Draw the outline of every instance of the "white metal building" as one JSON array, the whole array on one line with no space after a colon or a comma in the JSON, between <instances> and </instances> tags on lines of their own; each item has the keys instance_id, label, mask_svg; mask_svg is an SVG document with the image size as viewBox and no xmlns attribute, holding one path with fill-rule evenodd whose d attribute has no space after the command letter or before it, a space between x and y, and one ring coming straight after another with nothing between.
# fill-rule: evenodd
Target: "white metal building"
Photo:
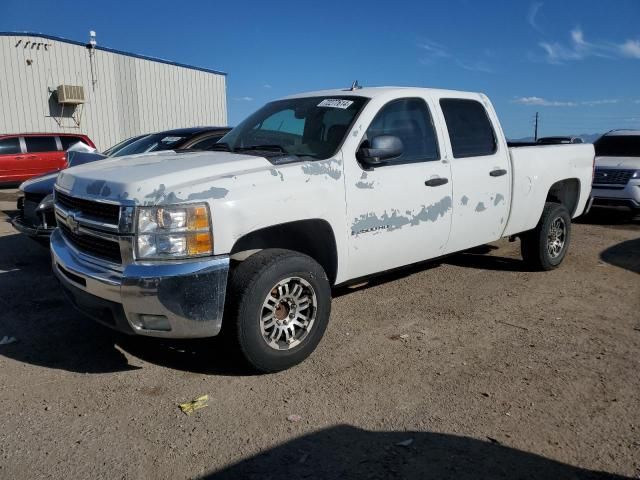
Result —
<instances>
[{"instance_id":1,"label":"white metal building","mask_svg":"<svg viewBox=\"0 0 640 480\"><path fill-rule=\"evenodd\" d=\"M128 137L166 129L196 126L227 126L226 88L226 73L190 66L97 46L94 42L84 43L36 33L0 33L0 133L59 132L87 134L96 144L99 149L104 149Z\"/></svg>"}]
</instances>

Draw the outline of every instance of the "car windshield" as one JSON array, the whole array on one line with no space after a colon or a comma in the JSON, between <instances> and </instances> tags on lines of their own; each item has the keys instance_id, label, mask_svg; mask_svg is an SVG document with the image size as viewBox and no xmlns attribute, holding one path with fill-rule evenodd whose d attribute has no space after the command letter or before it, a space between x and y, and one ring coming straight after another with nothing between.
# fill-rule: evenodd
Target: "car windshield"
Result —
<instances>
[{"instance_id":1,"label":"car windshield","mask_svg":"<svg viewBox=\"0 0 640 480\"><path fill-rule=\"evenodd\" d=\"M232 151L250 152L252 150L324 159L331 157L335 154L358 114L367 101L365 97L349 96L332 96L328 97L308 97L280 100L269 103L254 113L223 137L219 143L226 145Z\"/></svg>"},{"instance_id":2,"label":"car windshield","mask_svg":"<svg viewBox=\"0 0 640 480\"><path fill-rule=\"evenodd\" d=\"M178 135L167 133L157 133L148 135L137 140L112 154L111 156L116 157L128 155L138 154L155 151L168 150L175 148L184 141L187 137L183 135Z\"/></svg>"},{"instance_id":3,"label":"car windshield","mask_svg":"<svg viewBox=\"0 0 640 480\"><path fill-rule=\"evenodd\" d=\"M124 140L114 145L103 152L103 154L107 156L111 156L123 148L140 139L146 135L139 135L141 136L132 137Z\"/></svg>"},{"instance_id":4,"label":"car windshield","mask_svg":"<svg viewBox=\"0 0 640 480\"><path fill-rule=\"evenodd\" d=\"M597 140L594 145L596 154L596 156L634 157L640 157L640 135L606 135Z\"/></svg>"}]
</instances>

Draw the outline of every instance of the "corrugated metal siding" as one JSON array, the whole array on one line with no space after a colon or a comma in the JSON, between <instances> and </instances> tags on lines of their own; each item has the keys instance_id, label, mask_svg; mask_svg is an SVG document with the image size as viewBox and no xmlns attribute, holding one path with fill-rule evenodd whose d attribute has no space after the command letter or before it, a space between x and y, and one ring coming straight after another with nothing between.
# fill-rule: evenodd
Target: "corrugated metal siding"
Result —
<instances>
[{"instance_id":1,"label":"corrugated metal siding","mask_svg":"<svg viewBox=\"0 0 640 480\"><path fill-rule=\"evenodd\" d=\"M126 138L143 133L173 128L207 125L227 125L226 90L226 79L224 75L172 65L95 49L91 62L89 50L82 46L44 38L28 36L0 36L0 133L49 132L83 133L89 135L100 149L104 149ZM81 119L79 127L69 115L72 108L65 106L64 116L60 119L56 97L49 92L62 84L84 86L86 103L75 110L74 116ZM93 67L93 82L90 63Z\"/></svg>"}]
</instances>

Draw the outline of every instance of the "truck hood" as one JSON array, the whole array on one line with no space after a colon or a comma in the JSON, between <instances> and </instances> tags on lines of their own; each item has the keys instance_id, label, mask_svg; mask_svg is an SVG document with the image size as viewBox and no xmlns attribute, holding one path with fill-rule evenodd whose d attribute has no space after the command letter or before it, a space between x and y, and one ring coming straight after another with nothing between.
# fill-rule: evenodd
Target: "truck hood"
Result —
<instances>
[{"instance_id":1,"label":"truck hood","mask_svg":"<svg viewBox=\"0 0 640 480\"><path fill-rule=\"evenodd\" d=\"M595 162L596 167L624 169L640 169L640 157L609 157L604 156L600 157L596 157Z\"/></svg>"},{"instance_id":2,"label":"truck hood","mask_svg":"<svg viewBox=\"0 0 640 480\"><path fill-rule=\"evenodd\" d=\"M198 152L185 152L164 151L152 153L112 158L93 163L72 167L61 172L56 184L64 190L80 197L122 201L144 205L178 203L185 201L202 200L225 197L228 191L223 185L229 184L228 180L246 173L273 169L273 165L262 157L214 151Z\"/></svg>"}]
</instances>

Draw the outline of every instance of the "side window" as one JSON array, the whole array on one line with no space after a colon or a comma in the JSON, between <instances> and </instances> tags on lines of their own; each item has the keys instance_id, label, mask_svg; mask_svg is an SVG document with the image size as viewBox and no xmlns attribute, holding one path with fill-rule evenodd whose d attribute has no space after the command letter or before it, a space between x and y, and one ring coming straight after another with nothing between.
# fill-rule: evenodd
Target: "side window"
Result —
<instances>
[{"instance_id":1,"label":"side window","mask_svg":"<svg viewBox=\"0 0 640 480\"><path fill-rule=\"evenodd\" d=\"M378 135L393 135L399 137L403 144L403 154L389 163L406 163L438 160L440 157L437 139L429 109L424 100L415 98L408 98L393 101L384 106L378 113L367 130L366 135L367 142Z\"/></svg>"},{"instance_id":2,"label":"side window","mask_svg":"<svg viewBox=\"0 0 640 480\"><path fill-rule=\"evenodd\" d=\"M454 158L460 158L493 155L497 150L497 146L495 134L489 118L483 105L475 100L457 99L441 99L440 103L447 125Z\"/></svg>"},{"instance_id":3,"label":"side window","mask_svg":"<svg viewBox=\"0 0 640 480\"><path fill-rule=\"evenodd\" d=\"M302 136L304 128L305 119L297 119L293 110L288 109L277 112L264 120L259 128L262 130L266 130L282 132Z\"/></svg>"},{"instance_id":4,"label":"side window","mask_svg":"<svg viewBox=\"0 0 640 480\"><path fill-rule=\"evenodd\" d=\"M62 148L65 151L69 149L69 148L79 142L86 143L83 138L79 137L71 136L61 136L59 137L61 142Z\"/></svg>"},{"instance_id":5,"label":"side window","mask_svg":"<svg viewBox=\"0 0 640 480\"><path fill-rule=\"evenodd\" d=\"M32 136L30 137L24 137L26 145L27 152L31 153L38 152L53 152L58 150L57 148L56 141L54 136Z\"/></svg>"},{"instance_id":6,"label":"side window","mask_svg":"<svg viewBox=\"0 0 640 480\"><path fill-rule=\"evenodd\" d=\"M11 138L0 139L0 155L13 154L20 154L21 150L18 136Z\"/></svg>"}]
</instances>

